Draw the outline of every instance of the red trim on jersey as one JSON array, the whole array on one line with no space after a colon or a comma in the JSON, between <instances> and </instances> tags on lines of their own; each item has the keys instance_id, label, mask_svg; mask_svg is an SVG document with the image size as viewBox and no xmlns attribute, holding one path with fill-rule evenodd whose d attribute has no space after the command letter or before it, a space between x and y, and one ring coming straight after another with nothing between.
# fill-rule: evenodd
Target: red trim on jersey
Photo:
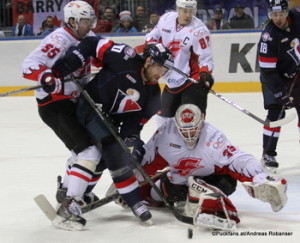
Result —
<instances>
[{"instance_id":1,"label":"red trim on jersey","mask_svg":"<svg viewBox=\"0 0 300 243\"><path fill-rule=\"evenodd\" d=\"M90 182L95 182L99 180L100 180L101 176L96 177L92 178L91 177Z\"/></svg>"},{"instance_id":2,"label":"red trim on jersey","mask_svg":"<svg viewBox=\"0 0 300 243\"><path fill-rule=\"evenodd\" d=\"M132 184L134 184L137 180L135 176L134 175L132 176L126 180L123 181L118 183L114 183L116 188L119 189L125 188L131 185Z\"/></svg>"},{"instance_id":3,"label":"red trim on jersey","mask_svg":"<svg viewBox=\"0 0 300 243\"><path fill-rule=\"evenodd\" d=\"M274 57L265 57L259 56L258 58L260 62L271 63L277 63L278 58Z\"/></svg>"},{"instance_id":4,"label":"red trim on jersey","mask_svg":"<svg viewBox=\"0 0 300 243\"><path fill-rule=\"evenodd\" d=\"M190 77L196 80L200 79L199 78L200 68L198 64L198 60L199 56L195 53L193 52L195 51L191 51L191 57L189 62L190 70L191 70L190 73Z\"/></svg>"},{"instance_id":5,"label":"red trim on jersey","mask_svg":"<svg viewBox=\"0 0 300 243\"><path fill-rule=\"evenodd\" d=\"M137 54L141 54L139 55L143 54L144 49L146 45L146 43L145 43L141 45L139 45L134 48Z\"/></svg>"},{"instance_id":6,"label":"red trim on jersey","mask_svg":"<svg viewBox=\"0 0 300 243\"><path fill-rule=\"evenodd\" d=\"M108 43L104 44L98 51L97 56L97 58L99 62L99 65L100 63L102 67L102 62L105 51L107 51L108 48L113 45L114 42L110 40L109 39Z\"/></svg>"},{"instance_id":7,"label":"red trim on jersey","mask_svg":"<svg viewBox=\"0 0 300 243\"><path fill-rule=\"evenodd\" d=\"M212 174L217 175L222 175L227 174L231 176L232 178L237 180L241 182L246 182L244 181L252 182L253 178L251 176L250 178L240 174L240 173L232 171L233 170L230 170L228 166L225 166L221 168L217 166L215 166L215 173Z\"/></svg>"},{"instance_id":8,"label":"red trim on jersey","mask_svg":"<svg viewBox=\"0 0 300 243\"><path fill-rule=\"evenodd\" d=\"M141 125L145 125L149 120L150 119L142 118L140 122Z\"/></svg>"},{"instance_id":9,"label":"red trim on jersey","mask_svg":"<svg viewBox=\"0 0 300 243\"><path fill-rule=\"evenodd\" d=\"M281 127L269 128L271 127L265 126L264 125L263 129L273 132L280 132L281 131Z\"/></svg>"},{"instance_id":10,"label":"red trim on jersey","mask_svg":"<svg viewBox=\"0 0 300 243\"><path fill-rule=\"evenodd\" d=\"M74 176L84 180L88 182L92 181L91 180L91 179L77 172L73 171L71 171L69 175L72 176Z\"/></svg>"},{"instance_id":11,"label":"red trim on jersey","mask_svg":"<svg viewBox=\"0 0 300 243\"><path fill-rule=\"evenodd\" d=\"M165 159L158 153L157 153L154 159L151 163L144 166L143 167L143 168L148 175L151 176L155 175L155 173L157 170L161 170L168 166L170 166L169 165Z\"/></svg>"},{"instance_id":12,"label":"red trim on jersey","mask_svg":"<svg viewBox=\"0 0 300 243\"><path fill-rule=\"evenodd\" d=\"M65 25L64 30L70 34L70 35L76 39L76 40L80 41L82 40L78 38L78 36L74 33L75 32L68 27L66 26Z\"/></svg>"},{"instance_id":13,"label":"red trim on jersey","mask_svg":"<svg viewBox=\"0 0 300 243\"><path fill-rule=\"evenodd\" d=\"M50 94L51 98L49 101L43 103L39 103L38 106L44 106L56 101L60 100L69 99L76 99L75 97L71 96L60 95Z\"/></svg>"},{"instance_id":14,"label":"red trim on jersey","mask_svg":"<svg viewBox=\"0 0 300 243\"><path fill-rule=\"evenodd\" d=\"M183 86L179 89L176 89L176 91L172 91L172 90L167 87L169 86L165 86L165 89L169 90L167 91L173 94L176 94L181 92L188 87L194 83L190 82L187 82L185 86Z\"/></svg>"},{"instance_id":15,"label":"red trim on jersey","mask_svg":"<svg viewBox=\"0 0 300 243\"><path fill-rule=\"evenodd\" d=\"M29 79L35 81L39 81L39 75L44 71L48 68L47 67L42 65L39 65L39 68L37 69L28 68L31 70L31 74L30 72L29 74L23 73L23 77L27 79Z\"/></svg>"},{"instance_id":16,"label":"red trim on jersey","mask_svg":"<svg viewBox=\"0 0 300 243\"><path fill-rule=\"evenodd\" d=\"M213 72L209 70L207 66L203 66L202 68L201 66L199 73L204 72L211 74Z\"/></svg>"}]
</instances>

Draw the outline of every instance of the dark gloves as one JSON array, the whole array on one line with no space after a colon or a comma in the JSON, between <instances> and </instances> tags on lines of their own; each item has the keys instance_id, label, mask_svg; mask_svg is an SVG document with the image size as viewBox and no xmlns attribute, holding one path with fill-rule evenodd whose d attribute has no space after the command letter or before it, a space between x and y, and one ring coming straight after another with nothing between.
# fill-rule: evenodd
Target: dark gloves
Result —
<instances>
[{"instance_id":1,"label":"dark gloves","mask_svg":"<svg viewBox=\"0 0 300 243\"><path fill-rule=\"evenodd\" d=\"M81 67L85 65L86 61L84 56L83 55L80 51L82 51L80 49L76 49L76 47L70 47L66 54L63 58L57 60L52 68L52 70L53 74L57 77L62 77L66 76L75 71Z\"/></svg>"},{"instance_id":2,"label":"dark gloves","mask_svg":"<svg viewBox=\"0 0 300 243\"><path fill-rule=\"evenodd\" d=\"M284 92L280 91L280 92L274 94L274 96L278 103L279 104L283 106L284 106L285 109L290 109L294 107L293 97L290 96Z\"/></svg>"},{"instance_id":3,"label":"dark gloves","mask_svg":"<svg viewBox=\"0 0 300 243\"><path fill-rule=\"evenodd\" d=\"M42 88L45 92L55 94L61 93L62 89L62 80L59 78L55 77L51 70L47 69L49 70L45 70L41 75L39 79L40 83L42 86Z\"/></svg>"},{"instance_id":4,"label":"dark gloves","mask_svg":"<svg viewBox=\"0 0 300 243\"><path fill-rule=\"evenodd\" d=\"M128 149L131 154L139 163L142 162L144 154L145 154L144 143L141 139L135 136L131 136L133 137L126 137L124 141Z\"/></svg>"},{"instance_id":5,"label":"dark gloves","mask_svg":"<svg viewBox=\"0 0 300 243\"><path fill-rule=\"evenodd\" d=\"M203 86L203 88L208 89L208 90L212 88L210 87L212 87L214 83L214 79L212 75L206 72L201 72L200 75L199 80L199 84L200 82Z\"/></svg>"}]
</instances>

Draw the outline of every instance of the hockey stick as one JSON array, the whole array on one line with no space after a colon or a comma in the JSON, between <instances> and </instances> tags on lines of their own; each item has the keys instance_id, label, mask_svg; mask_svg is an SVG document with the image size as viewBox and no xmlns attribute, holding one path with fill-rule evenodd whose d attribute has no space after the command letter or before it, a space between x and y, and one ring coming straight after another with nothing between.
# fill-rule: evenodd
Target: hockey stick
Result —
<instances>
[{"instance_id":1,"label":"hockey stick","mask_svg":"<svg viewBox=\"0 0 300 243\"><path fill-rule=\"evenodd\" d=\"M77 79L72 75L71 76L73 80L73 81L77 86L80 91L86 100L91 106L96 113L100 118L122 148L124 152L128 153L129 152L124 142L121 138L115 131L112 127L110 123L105 116L106 115L103 115L98 106L92 99L86 91L81 86ZM175 208L174 206L169 203L166 197L165 197L157 186L150 177L144 170L140 163L133 158L136 167L139 171L149 183L155 191L158 194L165 204L173 214L179 221L193 225L193 218L180 214Z\"/></svg>"},{"instance_id":2,"label":"hockey stick","mask_svg":"<svg viewBox=\"0 0 300 243\"><path fill-rule=\"evenodd\" d=\"M276 121L263 120L244 108L235 103L227 98L211 89L209 89L209 92L215 96L229 104L245 114L249 116L260 123L271 128L272 128L284 125L290 122L295 119L296 115L297 114L293 113L286 117ZM174 67L169 67L173 70L189 80L194 83L198 83L199 82L191 78L185 73L178 69Z\"/></svg>"},{"instance_id":3,"label":"hockey stick","mask_svg":"<svg viewBox=\"0 0 300 243\"><path fill-rule=\"evenodd\" d=\"M117 199L120 195L118 192L116 192L112 194L96 201L89 204L81 208L83 214L84 213L85 213L95 209L104 205ZM159 178L168 172L169 172L169 167L168 167L163 170L162 170L153 176L152 175L151 180L155 180L155 179ZM139 187L141 187L149 183L146 179L145 181L142 181L139 185Z\"/></svg>"},{"instance_id":4,"label":"hockey stick","mask_svg":"<svg viewBox=\"0 0 300 243\"><path fill-rule=\"evenodd\" d=\"M56 211L49 201L45 196L45 195L40 194L34 198L34 200L38 206L47 217L50 221L53 221L56 216ZM113 201L119 197L119 193L117 192L91 203L81 207L82 213L86 213L109 203ZM163 175L167 173L169 170L169 168L163 170L152 177L150 178L153 180L159 178ZM139 186L141 187L149 183L147 182L149 181L144 180Z\"/></svg>"},{"instance_id":5,"label":"hockey stick","mask_svg":"<svg viewBox=\"0 0 300 243\"><path fill-rule=\"evenodd\" d=\"M38 89L43 88L43 85L35 85L37 86L33 86L29 87L16 90L7 92L5 93L0 93L0 97L4 97L20 93L25 92L26 92ZM95 76L95 73L92 73L85 76L79 77L78 78L78 79L83 78L91 78ZM72 81L72 78L68 78L70 79L65 79L64 82L67 82Z\"/></svg>"},{"instance_id":6,"label":"hockey stick","mask_svg":"<svg viewBox=\"0 0 300 243\"><path fill-rule=\"evenodd\" d=\"M29 91L38 89L43 87L43 85L36 85L38 86L34 86L20 89L12 91L11 91L4 93L0 93L0 97L5 97L7 96L16 94Z\"/></svg>"}]
</instances>

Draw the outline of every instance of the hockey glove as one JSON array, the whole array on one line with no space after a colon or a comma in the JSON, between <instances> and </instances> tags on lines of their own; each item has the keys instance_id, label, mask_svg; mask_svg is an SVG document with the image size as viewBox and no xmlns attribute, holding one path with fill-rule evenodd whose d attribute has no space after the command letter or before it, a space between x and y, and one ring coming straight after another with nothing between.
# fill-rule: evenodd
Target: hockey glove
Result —
<instances>
[{"instance_id":1,"label":"hockey glove","mask_svg":"<svg viewBox=\"0 0 300 243\"><path fill-rule=\"evenodd\" d=\"M56 61L52 69L53 74L57 77L62 77L66 76L75 71L79 68L85 65L86 61L83 55L80 52L80 48L79 50L74 47L70 47L65 57Z\"/></svg>"},{"instance_id":2,"label":"hockey glove","mask_svg":"<svg viewBox=\"0 0 300 243\"><path fill-rule=\"evenodd\" d=\"M204 89L209 90L210 90L214 83L214 80L212 75L206 72L201 72L200 75L199 79L199 83L201 83L202 84Z\"/></svg>"},{"instance_id":3,"label":"hockey glove","mask_svg":"<svg viewBox=\"0 0 300 243\"><path fill-rule=\"evenodd\" d=\"M39 80L43 90L47 93L56 94L61 93L62 89L62 80L59 78L55 77L51 70L48 69L41 73Z\"/></svg>"},{"instance_id":4,"label":"hockey glove","mask_svg":"<svg viewBox=\"0 0 300 243\"><path fill-rule=\"evenodd\" d=\"M290 96L281 91L282 92L275 93L274 96L278 103L278 104L282 105L285 109L290 109L294 107L293 97Z\"/></svg>"},{"instance_id":5,"label":"hockey glove","mask_svg":"<svg viewBox=\"0 0 300 243\"><path fill-rule=\"evenodd\" d=\"M144 143L142 140L135 136L131 136L133 137L126 137L124 141L129 151L134 158L135 158L140 164L143 159L144 153L145 155Z\"/></svg>"}]
</instances>

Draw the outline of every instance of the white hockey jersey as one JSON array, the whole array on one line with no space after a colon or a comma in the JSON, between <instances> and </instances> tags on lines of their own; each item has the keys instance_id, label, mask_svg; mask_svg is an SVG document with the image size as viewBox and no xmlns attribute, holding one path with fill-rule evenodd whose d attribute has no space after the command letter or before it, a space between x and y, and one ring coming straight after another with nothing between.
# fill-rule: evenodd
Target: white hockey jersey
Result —
<instances>
[{"instance_id":1,"label":"white hockey jersey","mask_svg":"<svg viewBox=\"0 0 300 243\"><path fill-rule=\"evenodd\" d=\"M78 45L80 41L73 33L70 29L66 27L62 27L57 29L43 39L38 47L27 56L22 65L23 77L35 81L39 81L39 77L41 73L47 69L51 68L54 64L60 57L64 56L69 47ZM50 94L46 93L43 89L39 89L35 91L36 97L38 100L39 105L44 105L51 102L58 100L65 99L73 99L79 97L79 91L76 85L72 82L65 82L63 89L63 94ZM76 77L81 77L86 75L91 72L91 66L90 61L84 66L72 74ZM81 84L85 84L88 80L86 79L79 80ZM95 35L91 30L87 36L93 36ZM66 79L70 79L70 76L64 78Z\"/></svg>"},{"instance_id":2,"label":"white hockey jersey","mask_svg":"<svg viewBox=\"0 0 300 243\"><path fill-rule=\"evenodd\" d=\"M199 78L199 73L203 71L211 73L214 67L212 51L211 48L210 33L207 27L200 19L193 17L190 23L183 27L178 25L178 12L168 12L162 16L154 29L144 37L147 44L156 42L160 42L164 45L169 48L173 55L174 59L174 66L196 80ZM174 71L172 71L167 73L165 79L169 88L176 88L183 84L186 78Z\"/></svg>"},{"instance_id":3,"label":"white hockey jersey","mask_svg":"<svg viewBox=\"0 0 300 243\"><path fill-rule=\"evenodd\" d=\"M251 155L240 150L230 142L222 132L212 125L206 122L201 132L199 140L195 148L191 150L188 150L176 126L174 118L169 118L163 126L161 126L148 142L145 146L146 152L142 164L146 167L151 167L153 162L153 167L160 167L154 163L166 162L170 167L170 171L171 175L170 180L173 184L186 184L189 176L198 176L202 177L214 174L229 174L234 178L240 181L252 181L253 177L264 172L260 162Z\"/></svg>"}]
</instances>

